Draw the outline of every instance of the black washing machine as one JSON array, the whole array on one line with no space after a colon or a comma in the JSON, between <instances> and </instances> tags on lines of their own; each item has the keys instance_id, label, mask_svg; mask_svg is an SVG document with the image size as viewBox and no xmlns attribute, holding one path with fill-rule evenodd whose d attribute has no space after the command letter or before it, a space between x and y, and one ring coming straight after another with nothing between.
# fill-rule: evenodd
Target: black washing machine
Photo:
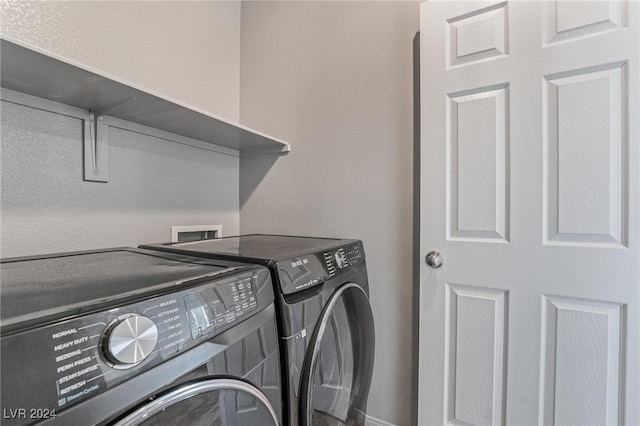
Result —
<instances>
[{"instance_id":1,"label":"black washing machine","mask_svg":"<svg viewBox=\"0 0 640 426\"><path fill-rule=\"evenodd\" d=\"M168 425L280 425L282 400L279 353L273 291L269 271L261 266L211 260L136 249L123 248L3 260L1 264L1 396L3 425Z\"/></svg>"},{"instance_id":2,"label":"black washing machine","mask_svg":"<svg viewBox=\"0 0 640 426\"><path fill-rule=\"evenodd\" d=\"M255 263L269 267L276 291L285 400L286 423L292 425L361 425L365 423L366 408L373 368L375 335L373 317L368 297L368 283L364 250L362 241L270 235L247 235L184 243L154 244L141 247L188 255Z\"/></svg>"}]
</instances>

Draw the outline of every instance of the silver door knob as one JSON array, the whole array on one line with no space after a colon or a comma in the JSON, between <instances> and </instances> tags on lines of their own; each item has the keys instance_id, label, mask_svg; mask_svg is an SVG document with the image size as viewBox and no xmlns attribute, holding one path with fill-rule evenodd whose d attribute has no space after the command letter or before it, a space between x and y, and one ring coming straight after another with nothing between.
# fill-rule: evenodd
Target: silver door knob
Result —
<instances>
[{"instance_id":1,"label":"silver door knob","mask_svg":"<svg viewBox=\"0 0 640 426\"><path fill-rule=\"evenodd\" d=\"M426 261L427 265L434 269L438 269L439 268L443 265L444 261L444 257L443 256L440 252L436 251L432 251L428 253L426 257Z\"/></svg>"}]
</instances>

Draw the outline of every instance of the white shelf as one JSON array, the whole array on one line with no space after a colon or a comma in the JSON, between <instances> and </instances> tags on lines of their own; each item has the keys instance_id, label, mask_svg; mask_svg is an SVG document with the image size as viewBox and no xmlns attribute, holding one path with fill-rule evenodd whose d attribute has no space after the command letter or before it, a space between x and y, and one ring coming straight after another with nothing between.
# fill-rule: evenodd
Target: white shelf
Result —
<instances>
[{"instance_id":1,"label":"white shelf","mask_svg":"<svg viewBox=\"0 0 640 426\"><path fill-rule=\"evenodd\" d=\"M162 96L56 55L3 36L0 47L1 61L0 79L2 88L75 107L91 112L96 118L106 115L194 139L239 151L240 153L255 152L261 153L288 152L290 148L288 143L241 125L215 116L202 110Z\"/></svg>"}]
</instances>

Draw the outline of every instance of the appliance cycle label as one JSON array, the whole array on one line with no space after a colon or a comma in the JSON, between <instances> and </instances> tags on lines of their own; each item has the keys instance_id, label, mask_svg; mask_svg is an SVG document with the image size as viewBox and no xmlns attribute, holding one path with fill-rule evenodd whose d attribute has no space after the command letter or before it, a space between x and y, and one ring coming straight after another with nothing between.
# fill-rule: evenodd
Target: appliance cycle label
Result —
<instances>
[{"instance_id":1,"label":"appliance cycle label","mask_svg":"<svg viewBox=\"0 0 640 426\"><path fill-rule=\"evenodd\" d=\"M101 333L106 324L102 321L91 324L67 328L51 333L52 347L55 357L55 380L57 396L57 407L63 407L68 403L99 390L104 383L96 380L104 376L103 370L99 361L97 352L99 346Z\"/></svg>"}]
</instances>

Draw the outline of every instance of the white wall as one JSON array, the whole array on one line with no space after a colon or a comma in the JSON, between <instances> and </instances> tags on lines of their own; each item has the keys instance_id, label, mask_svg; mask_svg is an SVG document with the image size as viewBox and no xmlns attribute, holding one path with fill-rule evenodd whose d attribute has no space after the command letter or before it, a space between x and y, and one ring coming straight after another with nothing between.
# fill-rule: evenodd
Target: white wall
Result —
<instances>
[{"instance_id":1,"label":"white wall","mask_svg":"<svg viewBox=\"0 0 640 426\"><path fill-rule=\"evenodd\" d=\"M0 4L0 32L45 49L171 98L173 98L233 121L238 121L239 106L240 2L230 1L37 1L27 0L9 1L3 0Z\"/></svg>"},{"instance_id":2,"label":"white wall","mask_svg":"<svg viewBox=\"0 0 640 426\"><path fill-rule=\"evenodd\" d=\"M367 257L377 336L376 363L369 403L369 415L399 425L410 425L413 377L412 336L412 314L413 126L413 40L419 28L419 5L413 2L242 2L240 122L292 142L292 153L282 157L248 157L241 159L241 231L358 238L363 240Z\"/></svg>"}]
</instances>

